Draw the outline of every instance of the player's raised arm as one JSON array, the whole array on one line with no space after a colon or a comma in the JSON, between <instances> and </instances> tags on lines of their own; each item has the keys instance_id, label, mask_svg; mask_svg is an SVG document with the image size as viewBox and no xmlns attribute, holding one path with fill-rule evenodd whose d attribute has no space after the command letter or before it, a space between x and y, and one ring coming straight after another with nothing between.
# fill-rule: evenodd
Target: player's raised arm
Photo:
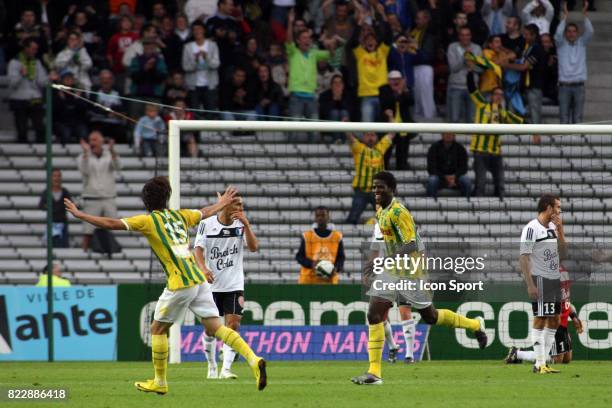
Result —
<instances>
[{"instance_id":1,"label":"player's raised arm","mask_svg":"<svg viewBox=\"0 0 612 408\"><path fill-rule=\"evenodd\" d=\"M107 229L112 230L126 230L127 228L125 224L119 219L115 219L113 218L96 216L88 214L78 209L76 205L70 200L65 197L64 202L66 210L74 216L99 228Z\"/></svg>"},{"instance_id":2,"label":"player's raised arm","mask_svg":"<svg viewBox=\"0 0 612 408\"><path fill-rule=\"evenodd\" d=\"M244 227L244 235L247 246L250 252L257 252L259 247L257 238L252 228L248 219L245 214L243 209L240 209L231 214L231 218L235 220L236 219L243 223Z\"/></svg>"},{"instance_id":3,"label":"player's raised arm","mask_svg":"<svg viewBox=\"0 0 612 408\"><path fill-rule=\"evenodd\" d=\"M216 214L229 204L232 203L235 198L237 193L237 189L233 186L229 186L226 190L223 195L218 195L218 201L213 205L201 208L200 210L202 214L202 220Z\"/></svg>"}]
</instances>

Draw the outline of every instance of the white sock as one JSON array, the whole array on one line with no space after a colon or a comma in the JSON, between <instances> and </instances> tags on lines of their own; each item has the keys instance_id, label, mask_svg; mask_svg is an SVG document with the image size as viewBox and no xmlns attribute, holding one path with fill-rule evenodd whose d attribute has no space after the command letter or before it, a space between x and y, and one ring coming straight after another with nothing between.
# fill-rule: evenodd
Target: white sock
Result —
<instances>
[{"instance_id":1,"label":"white sock","mask_svg":"<svg viewBox=\"0 0 612 408\"><path fill-rule=\"evenodd\" d=\"M517 358L524 361L534 362L535 360L535 352L532 350L518 350L517 353Z\"/></svg>"},{"instance_id":2,"label":"white sock","mask_svg":"<svg viewBox=\"0 0 612 408\"><path fill-rule=\"evenodd\" d=\"M535 356L535 365L538 369L541 365L545 365L546 361L546 357L547 351L545 343L545 335L543 330L537 329L532 328L531 335L533 343L533 348Z\"/></svg>"},{"instance_id":3,"label":"white sock","mask_svg":"<svg viewBox=\"0 0 612 408\"><path fill-rule=\"evenodd\" d=\"M202 337L203 346L205 355L208 362L209 368L217 368L216 353L216 347L217 339L213 336L210 337L205 334Z\"/></svg>"},{"instance_id":4,"label":"white sock","mask_svg":"<svg viewBox=\"0 0 612 408\"><path fill-rule=\"evenodd\" d=\"M547 359L549 359L553 346L555 342L556 329L546 328L544 330L546 355Z\"/></svg>"},{"instance_id":5,"label":"white sock","mask_svg":"<svg viewBox=\"0 0 612 408\"><path fill-rule=\"evenodd\" d=\"M236 353L231 347L226 344L223 344L223 363L222 370L227 370L227 371L231 370L231 367L233 362L236 355Z\"/></svg>"},{"instance_id":6,"label":"white sock","mask_svg":"<svg viewBox=\"0 0 612 408\"><path fill-rule=\"evenodd\" d=\"M415 321L412 319L402 321L402 325L405 342L405 348L406 358L414 358L413 351L413 345L415 329Z\"/></svg>"},{"instance_id":7,"label":"white sock","mask_svg":"<svg viewBox=\"0 0 612 408\"><path fill-rule=\"evenodd\" d=\"M393 332L392 327L389 321L390 320L386 320L384 324L385 340L387 345L389 349L394 349L398 348L398 347L394 340Z\"/></svg>"}]
</instances>

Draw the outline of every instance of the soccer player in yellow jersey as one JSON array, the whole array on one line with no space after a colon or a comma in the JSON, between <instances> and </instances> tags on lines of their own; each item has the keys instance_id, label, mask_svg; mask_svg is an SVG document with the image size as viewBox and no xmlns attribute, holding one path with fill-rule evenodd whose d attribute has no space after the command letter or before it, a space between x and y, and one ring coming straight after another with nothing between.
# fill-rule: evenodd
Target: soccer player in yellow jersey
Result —
<instances>
[{"instance_id":1,"label":"soccer player in yellow jersey","mask_svg":"<svg viewBox=\"0 0 612 408\"><path fill-rule=\"evenodd\" d=\"M182 317L188 308L201 319L207 335L216 337L228 345L245 358L251 367L256 379L258 390L263 390L267 384L266 365L264 359L257 356L239 334L221 323L218 310L214 301L210 285L197 265L189 248L189 228L196 226L204 218L214 215L236 199L236 189L230 186L215 204L198 210L170 210L167 206L171 193L171 188L167 177L154 177L143 186L142 199L148 214L139 215L122 219L95 216L82 212L70 200L65 199L66 210L74 216L97 227L106 229L136 231L145 236L163 268L167 278L167 285L157 303L151 328L152 338L152 356L155 373L155 379L135 383L135 387L141 391L165 394L169 391L166 378L168 351L168 331L171 325Z\"/></svg>"},{"instance_id":2,"label":"soccer player in yellow jersey","mask_svg":"<svg viewBox=\"0 0 612 408\"><path fill-rule=\"evenodd\" d=\"M481 349L485 348L487 344L487 337L484 331L484 318L471 319L447 309L436 309L431 302L431 297L428 292L417 290L373 290L375 285L372 285L368 312L369 334L368 348L369 360L369 368L365 374L352 378L353 383L360 385L372 385L383 384L381 372L383 348L385 339L384 326L384 317L395 301L404 301L411 304L413 308L417 310L425 322L432 325L440 325L456 328L464 328L473 331ZM397 255L409 254L412 258L420 256L423 247L413 219L410 213L394 196L396 192L396 180L392 173L385 171L375 174L373 182L376 202L380 207L377 213L378 222L386 245L386 255L393 258ZM392 270L390 275L402 275L402 271ZM422 275L421 271L416 271L415 279Z\"/></svg>"}]
</instances>

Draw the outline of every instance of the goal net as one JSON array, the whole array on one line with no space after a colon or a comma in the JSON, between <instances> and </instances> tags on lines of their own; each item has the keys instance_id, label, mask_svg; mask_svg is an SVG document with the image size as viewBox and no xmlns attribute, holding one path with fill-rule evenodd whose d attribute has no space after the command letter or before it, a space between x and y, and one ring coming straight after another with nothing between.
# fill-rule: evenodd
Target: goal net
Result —
<instances>
[{"instance_id":1,"label":"goal net","mask_svg":"<svg viewBox=\"0 0 612 408\"><path fill-rule=\"evenodd\" d=\"M485 318L490 345L483 351L478 350L475 339L467 331L425 326L414 309L412 318L418 323L413 345L417 358L503 358L508 346L531 348L529 330L532 320L532 306L520 274L519 255L522 228L537 216L537 202L545 192L560 196L565 237L569 244L569 256L562 263L572 282L571 300L586 329L577 336L570 321L575 358L598 358L612 347L612 305L606 295L612 287L609 264L612 260L610 213L612 202L612 126L424 124L214 121L170 121L167 158L156 162L161 175L167 171L173 189L172 208L198 208L216 200L216 195L230 185L236 185L260 246L257 252L244 251L245 299L241 333L257 353L271 359L302 360L339 359L367 359L366 297L362 285L363 258L370 252L375 216L369 185L354 189L355 167L376 161L385 134L396 133L385 167L397 177L397 198L411 212L428 255L452 264L429 267L429 280L446 285L433 289L435 306ZM341 234L344 259L337 275L339 284L297 284L301 276L317 274L300 264L297 259L337 261L338 248L315 237L319 222L314 211L322 206L330 212L327 229ZM200 339L202 329L189 312L182 325L175 325L171 333L171 362L204 360ZM397 345L404 346L400 312L394 306L389 315ZM495 150L496 140L482 142L474 149L473 134L499 135L500 151ZM452 133L460 151L451 155L442 149L452 145L452 137L436 145L445 133ZM347 133L353 133L356 142L373 146L357 153ZM466 258L482 258L483 268L468 268ZM190 155L185 144L193 139L198 143L198 156ZM305 238L314 237L313 246L299 252ZM467 154L467 163L456 163L455 154ZM355 200L365 201L362 212L355 212ZM449 287L451 281L465 284L463 290ZM359 176L371 183L369 168ZM443 164L439 157L454 157ZM481 282L482 288L466 285ZM450 182L443 170L453 175Z\"/></svg>"}]
</instances>

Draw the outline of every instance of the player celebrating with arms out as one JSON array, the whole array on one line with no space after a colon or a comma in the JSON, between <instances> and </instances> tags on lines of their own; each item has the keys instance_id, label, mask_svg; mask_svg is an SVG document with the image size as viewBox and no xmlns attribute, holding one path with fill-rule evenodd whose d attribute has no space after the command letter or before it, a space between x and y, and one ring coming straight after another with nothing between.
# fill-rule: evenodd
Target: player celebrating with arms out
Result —
<instances>
[{"instance_id":1,"label":"player celebrating with arms out","mask_svg":"<svg viewBox=\"0 0 612 408\"><path fill-rule=\"evenodd\" d=\"M537 206L538 215L523 228L521 236L520 251L520 264L523 277L527 287L528 294L532 301L532 306L534 317L531 334L535 356L535 363L532 372L541 374L558 373L559 371L549 367L546 363L548 353L555 341L555 336L560 322L559 315L560 311L561 289L560 261L566 257L567 252L561 215L561 206L559 198L551 194L544 194L540 199Z\"/></svg>"},{"instance_id":2,"label":"player celebrating with arms out","mask_svg":"<svg viewBox=\"0 0 612 408\"><path fill-rule=\"evenodd\" d=\"M199 223L202 218L208 218L232 203L237 192L235 188L229 187L214 205L197 210L168 210L168 201L171 195L171 188L167 177L156 177L149 180L144 186L142 192L142 200L148 213L121 219L94 216L81 211L68 199L64 200L67 211L76 217L97 227L106 229L136 231L145 236L166 274L167 284L157 303L151 328L152 340L152 356L155 373L155 379L134 383L139 391L165 394L169 391L166 378L168 351L168 332L171 325L182 318L188 308L200 318L206 332L229 344L248 361L255 376L258 390L263 390L267 384L266 365L265 360L257 356L239 334L222 324L210 287L189 250L189 229Z\"/></svg>"},{"instance_id":3,"label":"player celebrating with arms out","mask_svg":"<svg viewBox=\"0 0 612 408\"><path fill-rule=\"evenodd\" d=\"M473 331L480 347L483 350L487 344L487 337L484 331L484 318L471 319L447 309L436 309L431 302L431 297L428 292L417 290L376 290L368 292L371 295L367 317L369 325L368 351L369 357L369 369L365 374L352 378L353 383L360 385L371 385L382 384L381 372L384 337L384 321L385 315L392 306L395 300L410 303L419 313L425 322L432 325L441 325L456 328L464 328ZM382 171L374 175L373 182L376 203L382 207L377 210L377 218L386 246L386 256L392 258L406 254L412 257L419 257L422 250L422 244L413 219L409 211L395 198L397 182L392 173L386 171ZM392 270L389 274L396 275L404 271ZM420 271L416 271L415 278L423 275ZM371 285L374 290L376 285Z\"/></svg>"},{"instance_id":4,"label":"player celebrating with arms out","mask_svg":"<svg viewBox=\"0 0 612 408\"><path fill-rule=\"evenodd\" d=\"M244 302L243 246L245 240L249 251L254 252L258 251L258 241L245 214L242 199L238 198L231 204L225 207L219 214L203 219L200 223L194 246L195 259L200 269L204 271L212 287L213 296L220 315L225 317L225 325L238 332L240 325ZM236 355L232 348L226 343L223 347L223 365L220 375L217 374L216 349L216 337L205 334L201 337L208 362L208 379L237 379L237 375L231 372L231 366Z\"/></svg>"}]
</instances>

